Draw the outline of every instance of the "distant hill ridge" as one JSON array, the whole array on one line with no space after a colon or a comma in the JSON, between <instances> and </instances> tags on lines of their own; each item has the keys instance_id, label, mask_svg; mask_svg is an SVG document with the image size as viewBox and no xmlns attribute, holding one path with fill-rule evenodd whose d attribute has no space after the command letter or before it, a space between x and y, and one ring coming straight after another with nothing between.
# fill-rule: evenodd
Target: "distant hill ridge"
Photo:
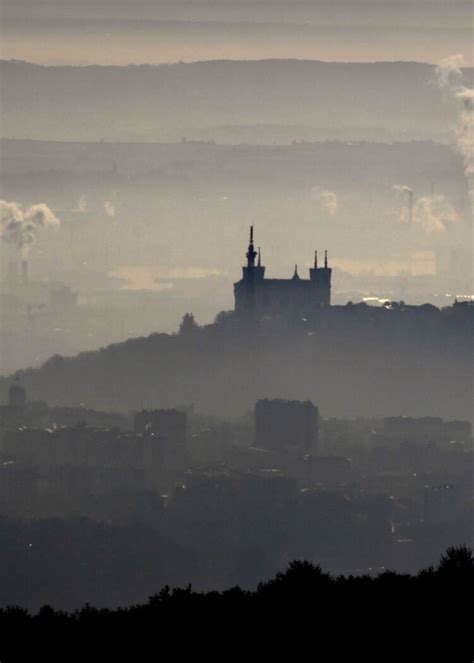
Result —
<instances>
[{"instance_id":1,"label":"distant hill ridge","mask_svg":"<svg viewBox=\"0 0 474 663\"><path fill-rule=\"evenodd\" d=\"M398 140L435 138L456 125L459 104L439 89L435 82L435 65L413 62L346 63L300 60L261 60L243 61L223 60L153 65L105 66L43 66L20 61L4 61L0 62L0 88L3 106L3 135L7 137L67 140L158 140L173 131L209 128L225 125L291 125L327 128L343 132L346 127L365 129L365 138L372 140L371 129L383 129ZM464 69L467 84L472 84L474 69Z\"/></svg>"},{"instance_id":2,"label":"distant hill ridge","mask_svg":"<svg viewBox=\"0 0 474 663\"><path fill-rule=\"evenodd\" d=\"M126 65L92 64L77 65L67 64L52 64L48 65L44 64L31 62L27 60L0 58L0 63L7 63L25 65L33 67L48 69L61 69L65 68L78 69L95 69L99 68L108 69L149 68L163 68L189 66L213 65L225 63L229 63L247 65L257 63L274 63L279 64L284 63L293 64L291 63L326 65L336 65L341 67L350 66L395 66L399 65L406 66L419 66L433 68L437 66L436 63L418 61L398 60L365 62L367 61L351 62L346 62L315 59L291 58L234 59L225 58L219 59L212 59L193 61L180 61L165 63L130 63ZM465 76L474 71L474 67L463 67L462 70Z\"/></svg>"}]
</instances>

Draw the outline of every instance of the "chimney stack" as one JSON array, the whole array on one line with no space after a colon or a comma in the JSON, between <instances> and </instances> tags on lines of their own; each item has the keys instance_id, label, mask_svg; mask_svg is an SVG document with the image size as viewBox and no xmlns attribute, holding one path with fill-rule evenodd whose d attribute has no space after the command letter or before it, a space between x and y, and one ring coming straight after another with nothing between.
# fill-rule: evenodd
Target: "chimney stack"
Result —
<instances>
[{"instance_id":1,"label":"chimney stack","mask_svg":"<svg viewBox=\"0 0 474 663\"><path fill-rule=\"evenodd\" d=\"M8 267L7 280L9 288L16 288L18 281L18 272L17 263L14 261L10 261Z\"/></svg>"},{"instance_id":2,"label":"chimney stack","mask_svg":"<svg viewBox=\"0 0 474 663\"><path fill-rule=\"evenodd\" d=\"M413 219L413 191L409 189L408 194L408 221L410 225L412 225Z\"/></svg>"},{"instance_id":3,"label":"chimney stack","mask_svg":"<svg viewBox=\"0 0 474 663\"><path fill-rule=\"evenodd\" d=\"M21 281L23 285L27 284L28 282L28 263L26 260L22 260L21 267Z\"/></svg>"}]
</instances>

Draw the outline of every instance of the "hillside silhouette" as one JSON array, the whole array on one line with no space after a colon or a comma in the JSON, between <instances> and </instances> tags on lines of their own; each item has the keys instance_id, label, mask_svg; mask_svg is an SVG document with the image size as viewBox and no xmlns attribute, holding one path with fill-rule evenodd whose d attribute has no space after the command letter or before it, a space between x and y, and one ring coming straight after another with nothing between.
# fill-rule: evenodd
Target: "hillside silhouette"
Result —
<instances>
[{"instance_id":1,"label":"hillside silhouette","mask_svg":"<svg viewBox=\"0 0 474 663\"><path fill-rule=\"evenodd\" d=\"M474 310L472 306L460 304L442 310L430 305L415 307L398 304L383 308L349 304L334 307L297 320L290 316L249 323L238 321L232 312L220 313L214 324L170 335L157 333L68 358L55 355L40 368L17 372L31 400L44 400L53 405L82 405L102 409L127 410L158 407L172 407L194 404L199 411L222 414L239 414L252 407L258 398L312 399L326 416L339 413L346 416L368 414L372 416L394 414L469 419L472 413L472 373ZM5 400L11 377L0 381L0 397Z\"/></svg>"}]
</instances>

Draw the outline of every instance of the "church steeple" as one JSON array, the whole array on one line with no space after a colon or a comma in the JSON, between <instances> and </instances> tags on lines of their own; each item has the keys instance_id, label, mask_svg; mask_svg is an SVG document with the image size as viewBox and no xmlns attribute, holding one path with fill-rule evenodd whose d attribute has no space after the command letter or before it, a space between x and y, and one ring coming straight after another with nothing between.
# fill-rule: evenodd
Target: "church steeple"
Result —
<instances>
[{"instance_id":1,"label":"church steeple","mask_svg":"<svg viewBox=\"0 0 474 663\"><path fill-rule=\"evenodd\" d=\"M261 254L260 247L258 247L258 254L254 247L254 239L253 226L250 226L250 233L248 249L246 254L247 262L246 266L243 267L243 279L250 283L262 280L264 278L265 268L261 264ZM258 262L256 263L257 254L258 256Z\"/></svg>"},{"instance_id":2,"label":"church steeple","mask_svg":"<svg viewBox=\"0 0 474 663\"><path fill-rule=\"evenodd\" d=\"M283 306L287 306L291 311L304 313L330 307L331 303L331 281L332 271L328 263L328 251L324 249L324 258L321 249L319 262L318 251L314 249L314 259L309 269L309 279L299 277L298 264L295 264L293 275L286 279L265 279L265 268L262 264L262 255L260 246L254 247L254 229L253 224L250 228L248 248L246 254L246 262L242 269L242 279L234 284L235 300L235 311L250 320L255 320L260 316L277 315Z\"/></svg>"},{"instance_id":3,"label":"church steeple","mask_svg":"<svg viewBox=\"0 0 474 663\"><path fill-rule=\"evenodd\" d=\"M253 239L253 226L254 225L250 226L250 236L248 250L246 254L247 262L247 267L252 269L255 265L255 258L257 255L256 251L254 250Z\"/></svg>"}]
</instances>

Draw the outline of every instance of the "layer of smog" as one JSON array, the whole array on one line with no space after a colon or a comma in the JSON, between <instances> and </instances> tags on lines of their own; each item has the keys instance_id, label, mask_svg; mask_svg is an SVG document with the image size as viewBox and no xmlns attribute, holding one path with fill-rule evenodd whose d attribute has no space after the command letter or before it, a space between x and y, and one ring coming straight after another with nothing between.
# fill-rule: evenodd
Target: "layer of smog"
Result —
<instances>
[{"instance_id":1,"label":"layer of smog","mask_svg":"<svg viewBox=\"0 0 474 663\"><path fill-rule=\"evenodd\" d=\"M238 277L249 222L255 223L269 274L275 277L289 277L296 262L304 273L311 264L314 248L329 248L333 270L333 303L344 304L348 301L376 304L391 300L442 307L471 297L471 216L469 194L462 156L450 147L425 141L389 144L329 142L271 146L225 146L194 142L174 144L92 144L5 140L2 146L5 227L40 201L47 201L50 223L21 239L6 228L2 245L2 337L5 349L0 366L3 374L44 362L51 354L69 355L156 331L175 332L185 311L192 311L199 323L211 323L219 311L233 308L232 284Z\"/></svg>"},{"instance_id":2,"label":"layer of smog","mask_svg":"<svg viewBox=\"0 0 474 663\"><path fill-rule=\"evenodd\" d=\"M24 624L74 623L90 635L93 620L149 619L173 605L280 605L278 601L312 602L321 613L329 600L347 607L360 596L363 616L376 607L393 608L394 586L400 601L430 602L441 615L451 606L462 607L472 593L474 283L472 271L474 69L467 44L472 36L465 2L294 2L169 2L67 3L5 0L5 59L0 62L2 132L0 143L0 622Z\"/></svg>"}]
</instances>

